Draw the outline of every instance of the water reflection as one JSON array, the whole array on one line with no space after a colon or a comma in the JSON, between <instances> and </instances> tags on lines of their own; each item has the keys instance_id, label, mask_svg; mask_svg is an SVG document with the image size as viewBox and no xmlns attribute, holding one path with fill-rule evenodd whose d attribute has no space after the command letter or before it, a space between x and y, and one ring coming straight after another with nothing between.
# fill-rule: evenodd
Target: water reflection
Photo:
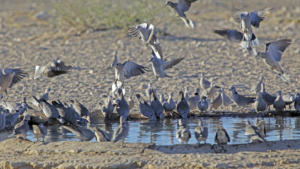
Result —
<instances>
[{"instance_id":1,"label":"water reflection","mask_svg":"<svg viewBox=\"0 0 300 169\"><path fill-rule=\"evenodd\" d=\"M167 119L163 121L149 121L145 120L139 121L129 121L129 134L124 142L154 143L158 145L165 145L180 144L176 138L176 132L178 128L177 120ZM214 144L214 139L218 124L222 124L231 138L231 142L229 144L249 143L249 138L245 134L245 123L249 120L252 124L256 123L257 118L221 117L223 118L202 118L204 125L208 127L209 134L207 139L207 143ZM269 118L258 118L265 120L267 135L265 138L268 141L274 141L294 139L300 139L300 117L273 117ZM60 126L52 126L48 128L48 133L45 139L47 142L60 141L79 141L79 139L75 137L75 135L64 129ZM194 136L194 129L197 125L199 119L188 119L186 123L193 137L187 142L190 144L196 144L197 142ZM99 124L99 126L110 133L119 125L119 122L111 123L107 122ZM27 138L33 141L36 141L36 139L30 130ZM2 132L0 134L0 138L4 138L10 134ZM91 141L96 141L95 138Z\"/></svg>"}]
</instances>

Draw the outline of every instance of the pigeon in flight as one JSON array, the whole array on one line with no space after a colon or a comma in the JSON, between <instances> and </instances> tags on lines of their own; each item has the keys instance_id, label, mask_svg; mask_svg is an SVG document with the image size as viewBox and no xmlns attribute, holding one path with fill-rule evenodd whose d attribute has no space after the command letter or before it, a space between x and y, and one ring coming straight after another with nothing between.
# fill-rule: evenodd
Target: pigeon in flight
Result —
<instances>
[{"instance_id":1,"label":"pigeon in flight","mask_svg":"<svg viewBox=\"0 0 300 169\"><path fill-rule=\"evenodd\" d=\"M187 12L191 6L192 3L198 0L178 0L178 2L176 3L169 1L166 2L166 6L167 6L171 7L178 16L184 21L185 25L189 28L194 28L194 24L192 20L188 19L185 14L186 10Z\"/></svg>"},{"instance_id":2,"label":"pigeon in flight","mask_svg":"<svg viewBox=\"0 0 300 169\"><path fill-rule=\"evenodd\" d=\"M7 94L7 90L13 86L15 84L20 81L25 77L29 75L22 70L17 68L6 68L3 70L0 69L0 94L4 94L3 93Z\"/></svg>"},{"instance_id":3,"label":"pigeon in flight","mask_svg":"<svg viewBox=\"0 0 300 169\"><path fill-rule=\"evenodd\" d=\"M158 80L158 78L170 77L172 76L167 75L165 71L167 69L171 68L180 62L184 59L184 57L178 58L168 61L162 60L162 59L158 54L157 56L153 50L152 51L152 56L153 56L150 60L152 64L152 67L154 74Z\"/></svg>"},{"instance_id":4,"label":"pigeon in flight","mask_svg":"<svg viewBox=\"0 0 300 169\"><path fill-rule=\"evenodd\" d=\"M148 68L130 61L126 61L123 63L118 63L117 52L115 52L114 59L113 64L112 62L112 67L116 68L115 69L115 80L124 81L125 79L129 79L131 77L140 75L148 71Z\"/></svg>"},{"instance_id":5,"label":"pigeon in flight","mask_svg":"<svg viewBox=\"0 0 300 169\"><path fill-rule=\"evenodd\" d=\"M47 65L43 66L37 66L35 67L34 80L38 79L39 78L43 75L49 77L49 78L64 74L65 74L72 70L73 69L80 69L79 67L67 66L66 66L64 62L59 59L55 59L54 61L48 63Z\"/></svg>"},{"instance_id":6,"label":"pigeon in flight","mask_svg":"<svg viewBox=\"0 0 300 169\"><path fill-rule=\"evenodd\" d=\"M143 23L138 25L137 25L128 29L128 35L131 37L137 37L150 46L155 53L155 54L161 56L163 59L163 55L159 40L158 39L156 36L155 26L153 24Z\"/></svg>"},{"instance_id":7,"label":"pigeon in flight","mask_svg":"<svg viewBox=\"0 0 300 169\"><path fill-rule=\"evenodd\" d=\"M283 39L267 43L265 52L259 52L257 53L257 57L262 57L266 65L272 69L275 72L279 74L282 80L287 81L289 80L285 73L284 72L280 64L279 63L281 59L282 55L282 54L291 43L291 40L289 39Z\"/></svg>"}]
</instances>

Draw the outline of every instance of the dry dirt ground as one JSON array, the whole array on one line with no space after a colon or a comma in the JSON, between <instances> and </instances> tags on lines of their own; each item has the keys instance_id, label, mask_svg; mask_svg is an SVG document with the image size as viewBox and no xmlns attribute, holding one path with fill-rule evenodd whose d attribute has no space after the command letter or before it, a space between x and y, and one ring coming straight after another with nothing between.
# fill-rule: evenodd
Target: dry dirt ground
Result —
<instances>
[{"instance_id":1,"label":"dry dirt ground","mask_svg":"<svg viewBox=\"0 0 300 169\"><path fill-rule=\"evenodd\" d=\"M193 30L185 28L181 20L172 18L156 25L158 29L162 29L170 35L159 37L166 57L169 59L177 57L186 57L181 63L167 72L172 78L156 80L151 72L139 77L131 78L126 85L133 93L142 92L148 83L152 82L159 92L166 94L171 91L177 94L184 86L190 86L192 91L199 86L200 73L203 72L218 85L228 88L234 84L244 84L248 89L255 84L261 75L265 75L266 89L272 93L280 89L285 93L293 93L298 92L300 87L299 74L300 58L299 40L300 34L300 0L279 1L275 0L253 0L249 1L239 0L230 0L224 1L218 0L204 1L200 0L192 6L191 10L187 15L195 21L197 27ZM37 19L33 16L40 11L49 10L46 5L41 5L40 1L0 0L0 67L22 67L32 75L35 65L42 65L59 57L67 63L84 68L84 70L74 72L52 79L43 78L34 82L29 78L25 79L8 91L9 101L21 101L24 96L37 95L49 87L51 88L50 98L66 100L76 98L87 106L91 110L95 109L103 94L107 94L113 80L113 71L107 68L111 64L114 51L118 49L119 59L123 61L128 59L149 66L150 50L138 41L124 36L124 32L117 30L84 33L80 36L69 36L69 32L62 31L46 21ZM25 168L50 168L54 167L69 168L168 168L200 168L204 167L219 168L251 168L255 167L264 168L297 168L299 164L299 141L289 141L270 143L262 145L225 146L219 153L219 147L213 147L206 145L196 148L192 145L182 146L162 147L140 144L126 144L124 148L120 148L120 144L79 142L58 142L45 144L9 139L0 143L0 158L2 167ZM289 84L284 83L280 78L264 66L263 62L251 56L244 55L238 44L230 43L213 33L213 29L232 28L237 29L238 25L229 18L237 9L248 10L261 9L266 7L273 7L272 13L266 18L259 29L254 30L261 44L258 50L264 50L264 44L270 41L286 38L292 39L292 44L285 52L281 62L283 68L292 80ZM239 90L243 94L252 95L249 90Z\"/></svg>"}]
</instances>

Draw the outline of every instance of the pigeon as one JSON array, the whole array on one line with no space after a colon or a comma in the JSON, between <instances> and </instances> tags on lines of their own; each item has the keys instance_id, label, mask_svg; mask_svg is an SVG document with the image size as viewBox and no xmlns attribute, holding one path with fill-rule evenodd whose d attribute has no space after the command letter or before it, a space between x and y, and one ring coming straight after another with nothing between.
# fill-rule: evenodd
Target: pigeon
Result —
<instances>
[{"instance_id":1,"label":"pigeon","mask_svg":"<svg viewBox=\"0 0 300 169\"><path fill-rule=\"evenodd\" d=\"M117 52L115 52L114 59L112 66L115 70L115 80L122 81L122 82L126 79L128 79L134 76L137 76L143 74L148 71L148 68L144 66L136 64L136 63L130 61L126 61L123 63L118 63Z\"/></svg>"},{"instance_id":2,"label":"pigeon","mask_svg":"<svg viewBox=\"0 0 300 169\"><path fill-rule=\"evenodd\" d=\"M188 116L190 112L190 108L184 96L184 94L181 90L179 93L179 94L181 98L180 102L177 105L177 111L181 117L181 118L186 119Z\"/></svg>"},{"instance_id":3,"label":"pigeon","mask_svg":"<svg viewBox=\"0 0 300 169\"><path fill-rule=\"evenodd\" d=\"M207 111L207 110L209 106L207 99L206 101L206 96L202 96L201 100L200 101L197 106L198 106L198 108L201 112L206 111Z\"/></svg>"},{"instance_id":4,"label":"pigeon","mask_svg":"<svg viewBox=\"0 0 300 169\"><path fill-rule=\"evenodd\" d=\"M196 139L199 144L200 144L201 141L204 141L206 144L206 140L208 136L208 128L205 126L203 126L203 123L201 119L198 121L198 125L194 130L194 134Z\"/></svg>"},{"instance_id":5,"label":"pigeon","mask_svg":"<svg viewBox=\"0 0 300 169\"><path fill-rule=\"evenodd\" d=\"M152 49L152 58L150 59L152 66L153 72L156 78L159 79L157 78L172 77L168 75L167 75L165 71L167 69L171 68L180 62L184 59L184 57L178 58L168 61L162 60L161 56L160 55L156 55L154 51Z\"/></svg>"},{"instance_id":6,"label":"pigeon","mask_svg":"<svg viewBox=\"0 0 300 169\"><path fill-rule=\"evenodd\" d=\"M274 102L276 98L277 97L270 94L265 91L265 85L263 82L261 85L261 89L262 97L267 104L267 105L270 109L270 104L271 106Z\"/></svg>"},{"instance_id":7,"label":"pigeon","mask_svg":"<svg viewBox=\"0 0 300 169\"><path fill-rule=\"evenodd\" d=\"M154 111L151 106L151 105L148 104L143 98L140 94L136 94L136 96L138 100L139 104L139 108L142 115L149 118L150 119L156 121L157 119Z\"/></svg>"},{"instance_id":8,"label":"pigeon","mask_svg":"<svg viewBox=\"0 0 300 169\"><path fill-rule=\"evenodd\" d=\"M258 93L261 91L261 85L264 81L264 76L261 76L260 80L257 84L257 85L252 87L251 90L252 91Z\"/></svg>"},{"instance_id":9,"label":"pigeon","mask_svg":"<svg viewBox=\"0 0 300 169\"><path fill-rule=\"evenodd\" d=\"M129 115L130 111L128 103L125 98L123 94L121 89L119 89L119 92L118 90L120 97L121 95L121 99L118 99L116 102L116 109L118 114L124 118L125 121Z\"/></svg>"},{"instance_id":10,"label":"pigeon","mask_svg":"<svg viewBox=\"0 0 300 169\"><path fill-rule=\"evenodd\" d=\"M297 92L294 102L294 107L297 112L300 112L300 94L298 93Z\"/></svg>"},{"instance_id":11,"label":"pigeon","mask_svg":"<svg viewBox=\"0 0 300 169\"><path fill-rule=\"evenodd\" d=\"M14 129L14 134L15 134L17 138L24 139L26 139L27 133L27 132L29 129L29 125L28 123L30 119L30 116L27 114L26 114L21 122L17 124L16 125Z\"/></svg>"},{"instance_id":12,"label":"pigeon","mask_svg":"<svg viewBox=\"0 0 300 169\"><path fill-rule=\"evenodd\" d=\"M232 92L232 99L238 106L242 106L242 107L246 106L255 102L255 98L249 97L244 96L239 94L238 93L233 85L229 90Z\"/></svg>"},{"instance_id":13,"label":"pigeon","mask_svg":"<svg viewBox=\"0 0 300 169\"><path fill-rule=\"evenodd\" d=\"M291 40L289 39L283 39L267 43L265 52L259 52L257 53L257 57L259 57L263 58L265 64L269 67L275 72L279 75L282 80L287 82L289 79L286 75L284 71L279 63L281 59L282 55L282 54L291 43Z\"/></svg>"},{"instance_id":14,"label":"pigeon","mask_svg":"<svg viewBox=\"0 0 300 169\"><path fill-rule=\"evenodd\" d=\"M211 86L211 82L206 79L204 73L201 73L200 82L200 87L204 90L208 90Z\"/></svg>"},{"instance_id":15,"label":"pigeon","mask_svg":"<svg viewBox=\"0 0 300 169\"><path fill-rule=\"evenodd\" d=\"M165 111L173 111L176 107L176 103L173 99L173 93L171 93L173 92L169 93L169 95L168 99L163 105Z\"/></svg>"},{"instance_id":16,"label":"pigeon","mask_svg":"<svg viewBox=\"0 0 300 169\"><path fill-rule=\"evenodd\" d=\"M162 48L161 48L159 40L156 36L156 32L155 27L153 24L143 23L138 25L137 25L128 29L128 35L131 37L137 37L142 40L145 44L149 45L156 55L161 57L162 59L163 57Z\"/></svg>"},{"instance_id":17,"label":"pigeon","mask_svg":"<svg viewBox=\"0 0 300 169\"><path fill-rule=\"evenodd\" d=\"M198 104L200 101L200 88L197 88L195 94L194 92L194 96L189 98L188 100L188 104L189 104L191 110L197 109L198 105Z\"/></svg>"},{"instance_id":18,"label":"pigeon","mask_svg":"<svg viewBox=\"0 0 300 169\"><path fill-rule=\"evenodd\" d=\"M25 72L21 69L17 68L6 68L3 70L0 69L0 94L1 94L5 93L7 96L7 90L12 87L12 86L20 81L25 77L28 76L28 73Z\"/></svg>"},{"instance_id":19,"label":"pigeon","mask_svg":"<svg viewBox=\"0 0 300 169\"><path fill-rule=\"evenodd\" d=\"M178 0L178 2L176 3L169 1L166 2L166 6L167 6L171 7L180 18L184 21L185 25L189 28L194 28L194 24L192 20L188 19L185 14L186 10L187 12L191 6L192 3L198 0Z\"/></svg>"},{"instance_id":20,"label":"pigeon","mask_svg":"<svg viewBox=\"0 0 300 169\"><path fill-rule=\"evenodd\" d=\"M33 129L33 132L38 142L39 140L40 142L40 138L42 138L42 142L44 142L45 137L47 134L47 130L46 125L45 127L43 123L41 123L37 125L32 125Z\"/></svg>"},{"instance_id":21,"label":"pigeon","mask_svg":"<svg viewBox=\"0 0 300 169\"><path fill-rule=\"evenodd\" d=\"M228 144L226 143L230 142L230 138L227 132L223 126L219 124L218 127L215 137L215 142L218 144Z\"/></svg>"},{"instance_id":22,"label":"pigeon","mask_svg":"<svg viewBox=\"0 0 300 169\"><path fill-rule=\"evenodd\" d=\"M34 80L35 80L41 77L42 75L50 78L64 74L68 73L69 72L74 69L80 70L80 68L79 67L67 66L65 64L62 60L58 59L56 59L53 61L48 63L47 65L43 66L37 66L35 67Z\"/></svg>"},{"instance_id":23,"label":"pigeon","mask_svg":"<svg viewBox=\"0 0 300 169\"><path fill-rule=\"evenodd\" d=\"M102 106L101 110L102 108L102 113L105 119L110 119L114 110L114 107L112 103L112 99L111 96L107 96L109 97L105 98L104 104L102 103L98 103Z\"/></svg>"},{"instance_id":24,"label":"pigeon","mask_svg":"<svg viewBox=\"0 0 300 169\"><path fill-rule=\"evenodd\" d=\"M164 110L163 106L159 100L156 95L156 92L154 91L152 92L153 96L153 100L151 102L151 107L154 111L155 114L158 119L163 120L164 118L163 110Z\"/></svg>"},{"instance_id":25,"label":"pigeon","mask_svg":"<svg viewBox=\"0 0 300 169\"><path fill-rule=\"evenodd\" d=\"M273 104L273 108L274 107L276 111L281 112L285 109L286 105L286 104L282 97L282 93L283 92L279 91L278 90L276 98Z\"/></svg>"},{"instance_id":26,"label":"pigeon","mask_svg":"<svg viewBox=\"0 0 300 169\"><path fill-rule=\"evenodd\" d=\"M227 96L223 88L220 88L219 93L219 95L212 101L210 109L216 109L222 105L224 106L228 106L233 103L231 99Z\"/></svg>"},{"instance_id":27,"label":"pigeon","mask_svg":"<svg viewBox=\"0 0 300 169\"><path fill-rule=\"evenodd\" d=\"M262 111L265 111L267 109L268 105L264 99L263 98L263 92L259 92L257 95L257 98L255 99L254 106L256 112L258 113Z\"/></svg>"}]
</instances>

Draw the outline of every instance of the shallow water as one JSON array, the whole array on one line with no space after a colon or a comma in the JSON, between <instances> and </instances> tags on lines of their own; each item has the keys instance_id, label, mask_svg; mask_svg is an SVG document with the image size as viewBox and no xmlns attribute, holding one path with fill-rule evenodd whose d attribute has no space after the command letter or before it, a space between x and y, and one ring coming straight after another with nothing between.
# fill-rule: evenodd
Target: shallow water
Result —
<instances>
[{"instance_id":1,"label":"shallow water","mask_svg":"<svg viewBox=\"0 0 300 169\"><path fill-rule=\"evenodd\" d=\"M124 142L137 143L135 142L144 143L154 143L158 145L165 145L180 144L176 138L176 131L178 127L177 122L179 120L166 120L161 122L145 121L129 121L129 134ZM227 131L231 139L230 145L231 144L249 143L248 136L245 136L245 122L248 120L255 124L257 118L250 118L228 117L224 117L220 118L202 118L204 122L204 125L208 127L209 133L207 143L214 144L214 138L218 123L222 123L224 127ZM300 117L273 117L269 118L264 118L266 125L267 136L264 138L268 141L274 141L296 139L300 139ZM73 133L67 131L59 128L57 132L57 127L48 128L48 134L46 137L46 141L80 141ZM194 136L194 129L197 125L198 119L189 119L186 123L192 135L192 136L188 143L191 144L195 144L196 140ZM107 124L103 123L98 125L102 128L111 132L120 124L116 122L114 123ZM31 130L30 132L29 130L27 138L33 141L37 141ZM96 141L95 138L91 141Z\"/></svg>"}]
</instances>

